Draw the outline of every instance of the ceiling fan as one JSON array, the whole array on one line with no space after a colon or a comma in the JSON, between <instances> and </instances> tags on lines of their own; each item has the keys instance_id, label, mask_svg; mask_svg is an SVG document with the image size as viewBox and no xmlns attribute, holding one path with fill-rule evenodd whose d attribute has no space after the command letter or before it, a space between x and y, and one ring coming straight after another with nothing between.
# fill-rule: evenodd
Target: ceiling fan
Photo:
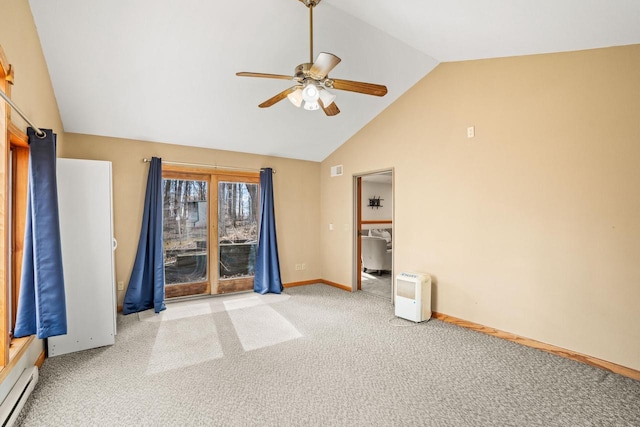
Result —
<instances>
[{"instance_id":1,"label":"ceiling fan","mask_svg":"<svg viewBox=\"0 0 640 427\"><path fill-rule=\"evenodd\" d=\"M260 104L259 108L268 108L287 97L296 107L302 107L307 110L315 110L322 108L327 116L336 116L340 111L334 102L335 96L326 89L334 89L355 92L369 95L384 96L387 92L386 86L376 84L345 80L329 78L328 74L342 59L330 53L320 52L314 63L313 58L313 8L319 4L321 0L299 0L309 9L310 23L310 62L301 64L296 67L294 76L247 72L237 72L237 76L292 80L296 81L295 85L281 92Z\"/></svg>"}]
</instances>

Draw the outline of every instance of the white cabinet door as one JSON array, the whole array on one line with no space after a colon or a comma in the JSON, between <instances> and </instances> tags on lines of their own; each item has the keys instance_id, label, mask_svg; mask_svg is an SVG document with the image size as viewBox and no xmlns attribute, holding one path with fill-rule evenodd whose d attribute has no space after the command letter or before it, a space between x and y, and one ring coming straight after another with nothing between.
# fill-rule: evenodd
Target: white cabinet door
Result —
<instances>
[{"instance_id":1,"label":"white cabinet door","mask_svg":"<svg viewBox=\"0 0 640 427\"><path fill-rule=\"evenodd\" d=\"M68 331L67 335L48 338L48 355L53 356L113 344L115 339L115 327L116 305L113 252L111 168L111 162L73 159L57 159L57 179L63 265Z\"/></svg>"}]
</instances>

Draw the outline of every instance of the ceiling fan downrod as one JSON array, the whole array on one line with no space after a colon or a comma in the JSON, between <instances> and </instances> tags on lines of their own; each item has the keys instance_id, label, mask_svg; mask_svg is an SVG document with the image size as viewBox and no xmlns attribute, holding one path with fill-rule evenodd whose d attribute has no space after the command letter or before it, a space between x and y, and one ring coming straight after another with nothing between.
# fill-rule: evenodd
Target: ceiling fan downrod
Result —
<instances>
[{"instance_id":1,"label":"ceiling fan downrod","mask_svg":"<svg viewBox=\"0 0 640 427\"><path fill-rule=\"evenodd\" d=\"M301 2L307 7L309 8L310 32L310 58L309 63L314 63L313 48L313 8L319 4L322 0L298 0Z\"/></svg>"}]
</instances>

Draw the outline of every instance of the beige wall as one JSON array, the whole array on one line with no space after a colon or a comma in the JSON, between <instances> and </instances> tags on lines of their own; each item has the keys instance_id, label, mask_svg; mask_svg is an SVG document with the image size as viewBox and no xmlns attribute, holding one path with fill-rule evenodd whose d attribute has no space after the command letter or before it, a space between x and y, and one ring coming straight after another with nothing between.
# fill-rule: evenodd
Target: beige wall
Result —
<instances>
[{"instance_id":1,"label":"beige wall","mask_svg":"<svg viewBox=\"0 0 640 427\"><path fill-rule=\"evenodd\" d=\"M640 190L640 45L587 51L442 64L328 158L321 165L321 231L323 279L351 286L353 273L351 226L328 231L327 223L350 225L353 221L352 174L394 167L394 271L423 271L435 277L434 310L640 370ZM331 179L329 166L343 163L344 176ZM466 127L475 126L476 138L467 139Z\"/></svg>"},{"instance_id":2,"label":"beige wall","mask_svg":"<svg viewBox=\"0 0 640 427\"><path fill-rule=\"evenodd\" d=\"M366 176L362 181L362 220L368 221L383 220L392 220L393 216L392 183L386 183L366 181ZM381 198L380 207L372 208L368 206L370 198L375 198L373 197ZM381 228L379 224L364 225L362 229L377 228Z\"/></svg>"},{"instance_id":3,"label":"beige wall","mask_svg":"<svg viewBox=\"0 0 640 427\"><path fill-rule=\"evenodd\" d=\"M0 44L3 48L8 59L15 71L15 80L12 90L12 99L18 106L31 120L37 127L53 129L58 136L58 142L63 138L63 128L54 93L37 32L28 1L0 0ZM17 113L12 112L12 121L26 131L26 124Z\"/></svg>"},{"instance_id":4,"label":"beige wall","mask_svg":"<svg viewBox=\"0 0 640 427\"><path fill-rule=\"evenodd\" d=\"M111 161L113 174L114 230L118 245L115 255L116 279L127 285L135 257L140 230L148 168L148 164L142 162L143 158L159 157L166 161L173 161L220 165L256 169L263 167L272 167L277 171L273 178L276 220L282 279L284 283L318 279L321 272L319 244L319 163L281 158L207 149L68 133L58 152L60 157L79 158ZM295 271L295 264L306 264L306 270ZM122 304L124 292L118 292L118 305Z\"/></svg>"},{"instance_id":5,"label":"beige wall","mask_svg":"<svg viewBox=\"0 0 640 427\"><path fill-rule=\"evenodd\" d=\"M40 43L30 9L28 1L0 0L0 42L9 62L15 70L15 83L12 89L12 99L29 118L39 127L53 129L58 135L58 141L61 141L63 131L59 113ZM4 400L24 369L29 366L33 366L43 349L42 341L36 339L0 385L0 401ZM17 113L11 112L12 121L25 132L27 126Z\"/></svg>"}]
</instances>

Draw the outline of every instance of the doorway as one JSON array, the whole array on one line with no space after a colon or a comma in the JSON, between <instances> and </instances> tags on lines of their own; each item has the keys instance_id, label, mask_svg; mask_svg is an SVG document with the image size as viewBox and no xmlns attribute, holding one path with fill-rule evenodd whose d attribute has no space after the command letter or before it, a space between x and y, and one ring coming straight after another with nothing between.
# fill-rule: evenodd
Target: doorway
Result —
<instances>
[{"instance_id":1,"label":"doorway","mask_svg":"<svg viewBox=\"0 0 640 427\"><path fill-rule=\"evenodd\" d=\"M393 219L393 170L389 169L355 176L354 194L355 210L355 233L354 237L355 247L354 251L355 257L354 285L356 290L393 301L393 248L394 244Z\"/></svg>"}]
</instances>

